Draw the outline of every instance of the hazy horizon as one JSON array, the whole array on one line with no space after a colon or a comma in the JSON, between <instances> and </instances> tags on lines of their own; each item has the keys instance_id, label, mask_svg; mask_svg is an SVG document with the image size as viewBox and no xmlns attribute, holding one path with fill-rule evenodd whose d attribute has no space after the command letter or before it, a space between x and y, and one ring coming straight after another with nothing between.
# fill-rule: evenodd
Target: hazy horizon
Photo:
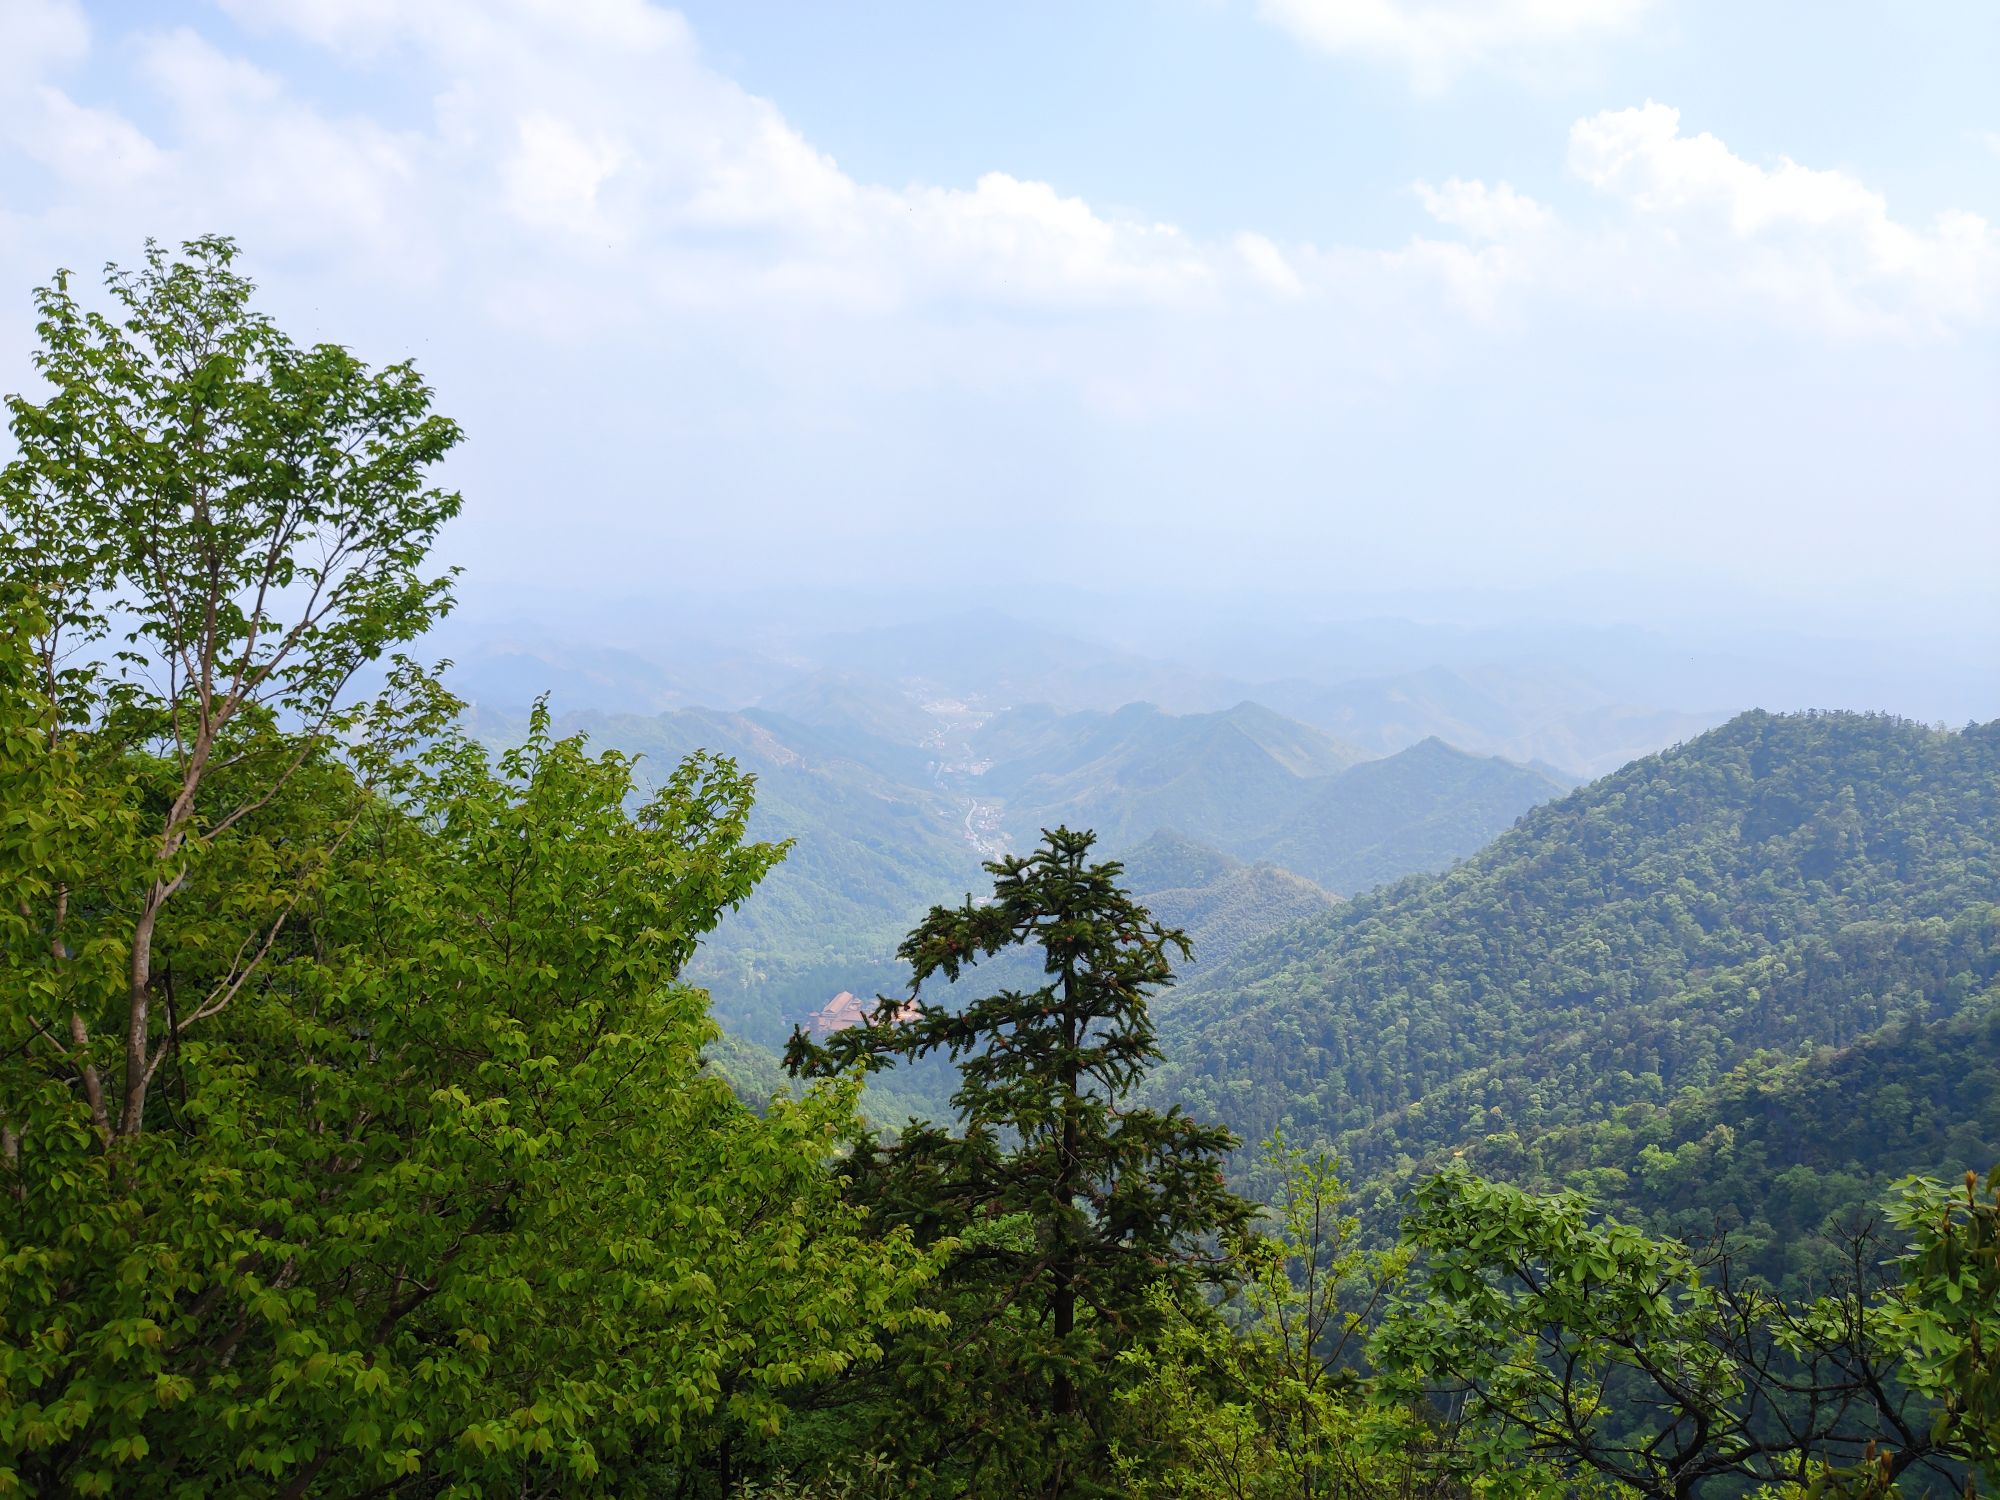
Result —
<instances>
[{"instance_id":1,"label":"hazy horizon","mask_svg":"<svg viewBox=\"0 0 2000 1500\"><path fill-rule=\"evenodd\" d=\"M989 604L1133 640L1177 619L1253 625L1380 615L1501 625L1531 618L1735 636L1771 629L1934 656L1933 642L2000 645L2000 340L2000 115L1983 83L2000 53L2000 12L1967 0L1910 16L1852 5L1752 14L1718 3L1352 5L1343 0L1030 6L1001 18L888 3L841 23L811 7L595 1L573 5L96 4L11 0L0 76L0 388L31 391L29 291L57 268L136 262L146 238L232 233L282 324L382 361L413 356L469 436L448 472L468 500L441 553L464 567L468 617L543 597L551 631L588 616L562 600L681 596L689 609L806 599L866 616L869 600Z\"/></svg>"}]
</instances>

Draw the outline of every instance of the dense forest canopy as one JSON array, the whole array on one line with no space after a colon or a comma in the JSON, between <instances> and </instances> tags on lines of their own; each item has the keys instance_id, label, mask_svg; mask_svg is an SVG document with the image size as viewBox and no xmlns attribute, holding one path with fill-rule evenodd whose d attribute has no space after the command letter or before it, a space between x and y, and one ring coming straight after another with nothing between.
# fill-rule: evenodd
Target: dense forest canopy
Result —
<instances>
[{"instance_id":1,"label":"dense forest canopy","mask_svg":"<svg viewBox=\"0 0 2000 1500\"><path fill-rule=\"evenodd\" d=\"M1535 810L1488 848L1445 875L1375 891L1269 939L1176 992L1162 1022L1171 1064L1159 1086L1252 1136L1274 1127L1346 1139L1355 1169L1369 1174L1512 1133L1519 1139L1671 1103L1766 1053L1852 1045L1888 1027L1944 1023L1992 990L1991 909L2000 881L2000 722L1951 732L1877 716L1751 714Z\"/></svg>"}]
</instances>

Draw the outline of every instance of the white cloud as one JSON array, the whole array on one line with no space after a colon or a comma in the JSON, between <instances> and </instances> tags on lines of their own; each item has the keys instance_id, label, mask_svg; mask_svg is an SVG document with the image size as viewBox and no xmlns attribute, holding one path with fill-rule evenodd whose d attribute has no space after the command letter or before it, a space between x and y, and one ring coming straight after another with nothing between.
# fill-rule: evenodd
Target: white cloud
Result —
<instances>
[{"instance_id":1,"label":"white cloud","mask_svg":"<svg viewBox=\"0 0 2000 1500\"><path fill-rule=\"evenodd\" d=\"M0 92L12 81L37 78L47 71L79 61L89 52L89 26L80 5L73 0L7 0L4 18L5 47L0 47Z\"/></svg>"},{"instance_id":2,"label":"white cloud","mask_svg":"<svg viewBox=\"0 0 2000 1500\"><path fill-rule=\"evenodd\" d=\"M1304 287L1298 274L1275 244L1265 236L1252 232L1244 232L1235 237L1235 249L1254 278L1283 297L1294 298L1302 294Z\"/></svg>"},{"instance_id":3,"label":"white cloud","mask_svg":"<svg viewBox=\"0 0 2000 1500\"><path fill-rule=\"evenodd\" d=\"M1538 71L1550 56L1634 28L1652 0L1259 0L1262 16L1313 46L1330 53L1352 55L1405 68L1419 91L1435 93L1474 67L1499 66Z\"/></svg>"},{"instance_id":4,"label":"white cloud","mask_svg":"<svg viewBox=\"0 0 2000 1500\"><path fill-rule=\"evenodd\" d=\"M1420 180L1413 187L1428 212L1436 221L1461 230L1475 241L1517 240L1532 236L1548 226L1554 218L1548 209L1503 181L1492 188L1482 182L1450 178L1438 189Z\"/></svg>"},{"instance_id":5,"label":"white cloud","mask_svg":"<svg viewBox=\"0 0 2000 1500\"><path fill-rule=\"evenodd\" d=\"M618 141L588 138L562 119L532 111L518 122L518 141L501 165L505 203L514 216L529 226L595 238L616 229L598 201L600 190L624 162L624 152Z\"/></svg>"},{"instance_id":6,"label":"white cloud","mask_svg":"<svg viewBox=\"0 0 2000 1500\"><path fill-rule=\"evenodd\" d=\"M1499 245L1471 246L1464 243L1416 236L1403 248L1384 257L1386 263L1400 271L1416 274L1441 286L1452 306L1481 323L1498 321L1503 311L1503 298L1512 286L1528 280L1528 270L1519 255Z\"/></svg>"},{"instance_id":7,"label":"white cloud","mask_svg":"<svg viewBox=\"0 0 2000 1500\"><path fill-rule=\"evenodd\" d=\"M1171 225L1108 221L1098 216L1082 198L1062 196L1048 184L993 172L982 175L972 191L931 188L869 196L917 273L943 295L973 295L995 303L1088 306L1183 303L1203 297L1213 276L1207 253Z\"/></svg>"},{"instance_id":8,"label":"white cloud","mask_svg":"<svg viewBox=\"0 0 2000 1500\"><path fill-rule=\"evenodd\" d=\"M283 79L223 50L186 28L142 39L138 67L170 112L175 135L161 147L157 171L146 191L179 221L196 208L207 215L206 227L230 227L272 249L310 253L323 249L347 253L375 274L393 266L410 275L436 271L443 251L434 236L436 183L425 180L436 163L421 141L360 116L332 117L293 97ZM80 195L98 192L96 184L71 182Z\"/></svg>"},{"instance_id":9,"label":"white cloud","mask_svg":"<svg viewBox=\"0 0 2000 1500\"><path fill-rule=\"evenodd\" d=\"M10 146L63 180L102 180L122 188L157 168L160 154L146 137L114 113L81 106L48 80L86 59L90 44L89 28L81 8L68 0L9 0L4 20L5 45L0 47L0 145Z\"/></svg>"},{"instance_id":10,"label":"white cloud","mask_svg":"<svg viewBox=\"0 0 2000 1500\"><path fill-rule=\"evenodd\" d=\"M129 191L159 175L167 156L142 132L114 112L83 106L53 87L38 87L18 100L0 127L22 153L64 181L89 181L115 191Z\"/></svg>"},{"instance_id":11,"label":"white cloud","mask_svg":"<svg viewBox=\"0 0 2000 1500\"><path fill-rule=\"evenodd\" d=\"M426 144L436 170L476 204L485 185L518 223L577 243L624 249L635 259L633 279L677 308L747 306L781 298L873 311L937 297L1062 306L1170 302L1201 297L1212 275L1202 252L1169 226L1105 219L1083 200L996 170L968 189L919 185L897 190L857 182L795 130L776 108L705 65L683 20L643 0L428 1L424 5L228 0L229 10L250 25L291 31L363 62L401 48L450 81L440 92L435 133ZM579 312L573 297L557 296L565 325Z\"/></svg>"},{"instance_id":12,"label":"white cloud","mask_svg":"<svg viewBox=\"0 0 2000 1500\"><path fill-rule=\"evenodd\" d=\"M1571 308L1635 320L1666 314L1688 328L1699 323L1776 325L1822 337L1933 338L1984 323L2000 308L2000 232L1977 214L1947 211L1926 228L1895 219L1884 196L1844 170L1810 168L1784 157L1768 167L1747 160L1711 134L1683 135L1678 110L1652 103L1579 119L1569 132L1569 173L1593 193L1582 209L1561 214L1509 186L1455 178L1411 186L1432 221L1458 234L1451 240L1422 234L1387 258L1398 270L1432 279L1452 304L1477 320L1518 322L1538 309Z\"/></svg>"},{"instance_id":13,"label":"white cloud","mask_svg":"<svg viewBox=\"0 0 2000 1500\"><path fill-rule=\"evenodd\" d=\"M1635 314L1695 309L1836 333L1943 333L1992 314L1999 282L1993 229L1973 214L1948 215L1922 230L1894 219L1881 196L1846 172L1750 162L1710 135L1682 135L1677 112L1655 103L1577 121L1567 147L1571 175L1591 191L1581 214L1500 183L1453 177L1411 185L1429 225L1391 249L1277 243L1254 229L1208 241L1168 224L1108 214L1056 186L994 169L967 186L863 183L803 136L778 109L707 65L684 21L645 0L224 1L242 24L330 50L344 69L394 71L425 80L391 128L368 112L335 113L214 37L183 28L122 48L151 94L150 135L117 110L57 85L90 46L76 7L33 0L35 64L0 95L0 143L53 175L67 233L101 227L91 258L153 233L227 228L255 250L344 275L459 295L480 317L569 339L689 317L790 330L802 319L891 319L949 327L966 314L1254 319L1261 310L1309 305L1323 343L1343 341L1364 364L1361 338L1401 340L1424 319L1434 348L1458 319L1516 327L1550 305ZM1332 39L1460 64L1542 38L1572 37L1628 23L1639 6L1571 0L1426 7L1288 2ZM1041 366L1036 373L1128 391L1124 373ZM948 339L909 337L923 359L976 361Z\"/></svg>"},{"instance_id":14,"label":"white cloud","mask_svg":"<svg viewBox=\"0 0 2000 1500\"><path fill-rule=\"evenodd\" d=\"M1570 134L1569 166L1581 180L1629 209L1631 227L1680 252L1696 275L1711 281L1734 281L1778 307L1835 331L1929 331L1986 316L2000 293L2000 235L1980 216L1964 212L1942 213L1927 232L1892 218L1886 199L1846 171L1810 168L1784 157L1769 168L1744 159L1711 134L1682 135L1678 110L1650 101L1643 107L1605 112L1577 122Z\"/></svg>"}]
</instances>

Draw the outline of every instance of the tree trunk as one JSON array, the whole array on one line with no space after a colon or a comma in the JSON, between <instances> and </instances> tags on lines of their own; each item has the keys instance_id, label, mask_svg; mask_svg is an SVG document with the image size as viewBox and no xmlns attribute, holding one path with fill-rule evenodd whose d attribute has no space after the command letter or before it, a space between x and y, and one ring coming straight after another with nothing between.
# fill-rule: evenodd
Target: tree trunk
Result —
<instances>
[{"instance_id":1,"label":"tree trunk","mask_svg":"<svg viewBox=\"0 0 2000 1500\"><path fill-rule=\"evenodd\" d=\"M122 1111L117 1133L121 1139L136 1136L142 1130L146 1098L150 1032L149 1023L152 945L158 919L168 893L162 882L154 882L133 932L128 981L128 1018Z\"/></svg>"},{"instance_id":2,"label":"tree trunk","mask_svg":"<svg viewBox=\"0 0 2000 1500\"><path fill-rule=\"evenodd\" d=\"M1075 1328L1076 1296L1074 1283L1077 1267L1071 1239L1070 1212L1074 1206L1076 1157L1078 1148L1076 1111L1078 1080L1075 1057L1079 1042L1073 994L1074 974L1066 962L1062 981L1066 1054L1063 1067L1063 1119L1057 1192L1059 1246L1054 1265L1054 1327L1057 1340L1066 1344ZM1076 1411L1074 1384L1066 1368L1059 1367L1054 1390L1054 1409L1058 1417L1068 1417Z\"/></svg>"}]
</instances>

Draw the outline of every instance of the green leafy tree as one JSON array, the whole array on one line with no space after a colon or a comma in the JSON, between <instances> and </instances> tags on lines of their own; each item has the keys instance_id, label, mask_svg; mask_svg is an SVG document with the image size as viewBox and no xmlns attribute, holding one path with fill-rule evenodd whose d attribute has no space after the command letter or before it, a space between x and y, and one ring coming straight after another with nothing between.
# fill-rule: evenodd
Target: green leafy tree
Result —
<instances>
[{"instance_id":1,"label":"green leafy tree","mask_svg":"<svg viewBox=\"0 0 2000 1500\"><path fill-rule=\"evenodd\" d=\"M44 1045L58 1044L91 1104L93 1126L106 1144L141 1132L153 1083L177 1039L226 1010L267 956L310 882L327 841L265 841L254 853L281 899L242 903L210 937L235 951L162 1022L162 927L207 860L227 857L317 753L353 724L348 687L362 666L423 632L448 604L447 577L424 575L425 554L461 500L429 482L429 470L460 440L458 427L430 410L431 392L409 363L373 370L336 344L300 348L256 309L230 240L211 237L185 245L182 260L151 243L140 271L107 270L112 315L79 304L65 272L37 293L39 346L33 361L52 393L6 400L18 455L0 474L0 546L9 572L36 595L46 734L88 733L88 753L110 761L147 833L141 879L86 893L59 886L40 915L54 953L81 946L70 927L88 909L118 930L119 973L98 962L64 969L65 1014L40 1017Z\"/></svg>"},{"instance_id":2,"label":"green leafy tree","mask_svg":"<svg viewBox=\"0 0 2000 1500\"><path fill-rule=\"evenodd\" d=\"M1530 1194L1452 1167L1418 1185L1403 1233L1423 1261L1407 1295L1397 1298L1370 1348L1386 1394L1465 1410L1469 1476L1523 1475L1540 1466L1577 1485L1598 1484L1669 1500L1754 1484L1818 1486L1881 1494L1901 1476L1934 1467L1958 1451L1934 1432L1922 1400L1899 1384L1901 1356L1866 1236L1852 1239L1848 1280L1809 1304L1791 1304L1734 1275L1725 1256L1701 1257L1615 1221L1592 1222L1588 1201L1577 1193Z\"/></svg>"},{"instance_id":3,"label":"green leafy tree","mask_svg":"<svg viewBox=\"0 0 2000 1500\"><path fill-rule=\"evenodd\" d=\"M821 1048L797 1034L787 1056L795 1069L812 1075L946 1053L959 1067L955 1128L913 1124L886 1150L859 1150L849 1167L856 1197L886 1226L908 1227L921 1243L956 1246L936 1300L951 1326L902 1340L888 1365L893 1397L878 1434L954 1493L1075 1495L1105 1492L1116 1483L1112 1443L1121 1420L1119 1356L1161 1326L1160 1288L1190 1306L1227 1273L1223 1245L1246 1222L1250 1207L1227 1190L1219 1164L1233 1138L1178 1114L1130 1107L1127 1097L1157 1055L1147 1001L1172 978L1169 954L1187 951L1183 935L1156 923L1120 888L1118 864L1090 862L1091 834L1057 828L1030 854L991 862L992 896L932 910L899 950L912 969L912 1001L882 1001L869 1024L836 1034ZM925 995L929 981L957 982L970 966L1024 948L1039 962L1021 965L1023 982L949 1009Z\"/></svg>"},{"instance_id":4,"label":"green leafy tree","mask_svg":"<svg viewBox=\"0 0 2000 1500\"><path fill-rule=\"evenodd\" d=\"M1441 1435L1408 1407L1375 1401L1357 1371L1356 1358L1383 1300L1408 1269L1406 1251L1366 1252L1334 1159L1324 1151L1309 1153L1274 1136L1264 1147L1264 1175L1275 1184L1271 1226L1245 1238L1236 1252L1242 1276L1222 1318L1191 1310L1164 1288L1158 1300L1160 1332L1119 1356L1133 1378L1121 1393L1133 1420L1120 1449L1121 1477L1139 1500L1325 1500L1329 1497L1448 1495L1459 1491L1435 1453Z\"/></svg>"},{"instance_id":5,"label":"green leafy tree","mask_svg":"<svg viewBox=\"0 0 2000 1500\"><path fill-rule=\"evenodd\" d=\"M1901 1263L1905 1284L1889 1319L1907 1355L1903 1378L1938 1403L1935 1439L1962 1442L1990 1484L2000 1485L2000 1167L1988 1172L1982 1196L1979 1177L1970 1171L1959 1194L1925 1178L1906 1181L1890 1216L1912 1236L1912 1245Z\"/></svg>"},{"instance_id":6,"label":"green leafy tree","mask_svg":"<svg viewBox=\"0 0 2000 1500\"><path fill-rule=\"evenodd\" d=\"M457 503L423 486L422 465L448 438L411 371L370 376L339 350L296 351L252 312L221 241L112 284L129 320L118 326L45 293L47 401L12 404L23 455L3 481L10 568L0 599L0 1146L0 1494L584 1494L725 1488L742 1451L768 1439L792 1392L875 1357L933 1268L906 1231L868 1229L829 1168L858 1126L849 1089L824 1085L752 1113L701 1059L714 1034L703 995L680 978L699 941L783 853L745 837L752 787L727 760L688 758L635 813L632 761L551 737L544 713L497 767L455 727L456 705L406 662L374 698L346 696L360 662L424 627L444 598L421 571L427 528Z\"/></svg>"}]
</instances>

